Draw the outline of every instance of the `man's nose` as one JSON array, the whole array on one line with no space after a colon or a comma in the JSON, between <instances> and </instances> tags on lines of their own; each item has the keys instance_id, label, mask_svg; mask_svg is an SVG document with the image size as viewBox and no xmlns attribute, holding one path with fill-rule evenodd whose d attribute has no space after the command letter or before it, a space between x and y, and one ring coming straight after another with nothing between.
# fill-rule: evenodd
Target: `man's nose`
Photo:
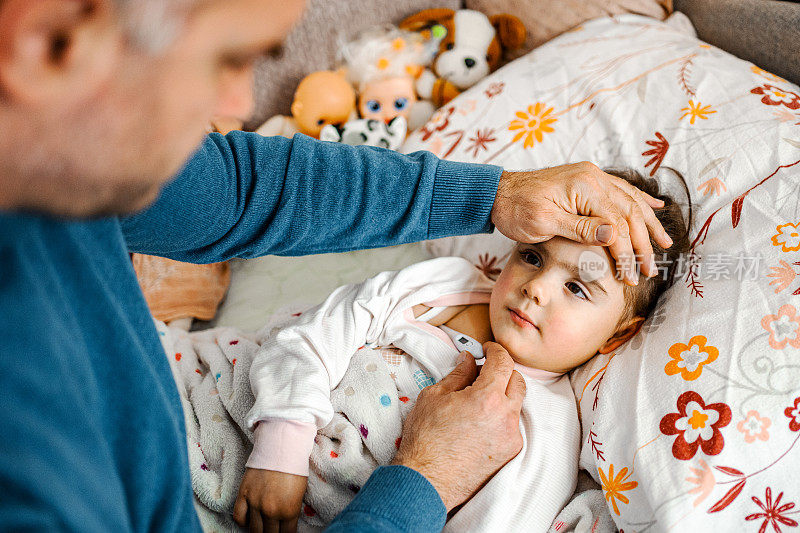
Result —
<instances>
[{"instance_id":1,"label":"man's nose","mask_svg":"<svg viewBox=\"0 0 800 533\"><path fill-rule=\"evenodd\" d=\"M476 60L470 57L468 57L464 59L464 62L467 67L467 68L471 68L475 66L476 62Z\"/></svg>"}]
</instances>

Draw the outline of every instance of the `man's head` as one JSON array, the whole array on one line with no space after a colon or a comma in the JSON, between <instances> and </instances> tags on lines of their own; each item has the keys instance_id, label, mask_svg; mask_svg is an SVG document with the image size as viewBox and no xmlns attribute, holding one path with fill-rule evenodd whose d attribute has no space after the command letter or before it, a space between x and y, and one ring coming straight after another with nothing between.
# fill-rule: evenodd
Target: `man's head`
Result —
<instances>
[{"instance_id":1,"label":"man's head","mask_svg":"<svg viewBox=\"0 0 800 533\"><path fill-rule=\"evenodd\" d=\"M608 171L635 185L649 194L665 201L665 207L653 211L674 242L670 249L664 249L650 239L661 273L653 278L642 277L638 285L632 287L624 284L615 267L614 260L605 247L585 245L559 237L535 244L518 244L498 279L491 296L490 317L495 340L504 346L519 364L555 372L565 372L577 367L599 352L606 353L616 349L634 335L657 302L658 297L671 285L678 258L689 250L687 226L679 205L670 197L659 193L657 183L631 171Z\"/></svg>"},{"instance_id":2,"label":"man's head","mask_svg":"<svg viewBox=\"0 0 800 533\"><path fill-rule=\"evenodd\" d=\"M276 50L304 8L303 0L13 0L0 0L0 146L0 210L33 210L65 216L85 216L133 212L152 202L165 182L176 173L201 140L211 116L248 116L252 106L252 63L263 51Z\"/></svg>"}]
</instances>

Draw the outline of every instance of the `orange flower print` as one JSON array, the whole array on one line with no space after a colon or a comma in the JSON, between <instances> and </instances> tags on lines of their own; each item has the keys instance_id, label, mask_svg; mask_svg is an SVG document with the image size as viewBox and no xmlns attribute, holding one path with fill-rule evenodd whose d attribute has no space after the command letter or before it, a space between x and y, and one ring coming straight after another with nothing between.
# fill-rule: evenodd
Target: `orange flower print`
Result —
<instances>
[{"instance_id":1,"label":"orange flower print","mask_svg":"<svg viewBox=\"0 0 800 533\"><path fill-rule=\"evenodd\" d=\"M777 315L767 315L762 318L761 324L764 329L769 332L769 345L774 349L783 349L788 344L795 348L800 348L800 315L797 315L795 307L789 304L785 304L779 308Z\"/></svg>"},{"instance_id":2,"label":"orange flower print","mask_svg":"<svg viewBox=\"0 0 800 533\"><path fill-rule=\"evenodd\" d=\"M696 477L687 477L685 480L696 486L687 492L690 494L700 494L693 502L693 507L697 507L703 500L705 500L712 491L716 483L716 480L710 467L703 459L699 459L698 463L701 468L696 468L690 467L691 472Z\"/></svg>"},{"instance_id":3,"label":"orange flower print","mask_svg":"<svg viewBox=\"0 0 800 533\"><path fill-rule=\"evenodd\" d=\"M768 84L764 84L760 87L755 88L750 91L753 94L762 95L761 102L766 105L777 106L782 105L793 110L800 109L800 96L791 91L787 91L775 86Z\"/></svg>"},{"instance_id":4,"label":"orange flower print","mask_svg":"<svg viewBox=\"0 0 800 533\"><path fill-rule=\"evenodd\" d=\"M719 178L715 177L708 180L697 187L697 191L702 191L704 196L714 193L715 195L719 196L721 192L725 192L727 190L725 185Z\"/></svg>"},{"instance_id":5,"label":"orange flower print","mask_svg":"<svg viewBox=\"0 0 800 533\"><path fill-rule=\"evenodd\" d=\"M538 102L534 105L528 106L527 113L523 111L517 111L516 114L519 120L513 120L508 127L510 131L521 130L516 133L511 142L516 142L524 138L524 148L532 148L536 142L542 142L543 137L543 133L549 133L554 131L550 124L555 123L558 118L548 117L553 110L553 107L547 108L542 102Z\"/></svg>"},{"instance_id":6,"label":"orange flower print","mask_svg":"<svg viewBox=\"0 0 800 533\"><path fill-rule=\"evenodd\" d=\"M778 233L771 238L772 244L775 246L781 246L782 251L787 252L800 250L800 222L794 224L790 223L777 226L776 229Z\"/></svg>"},{"instance_id":7,"label":"orange flower print","mask_svg":"<svg viewBox=\"0 0 800 533\"><path fill-rule=\"evenodd\" d=\"M605 499L610 502L616 515L621 515L617 504L617 500L625 504L629 504L629 499L621 492L635 489L639 484L635 481L626 481L627 477L626 475L628 471L627 467L622 468L616 477L614 475L614 464L609 465L608 476L606 476L602 469L598 467L602 487L605 493Z\"/></svg>"},{"instance_id":8,"label":"orange flower print","mask_svg":"<svg viewBox=\"0 0 800 533\"><path fill-rule=\"evenodd\" d=\"M668 353L672 360L668 362L664 369L666 374L672 376L680 373L682 378L687 381L691 381L697 379L701 375L704 365L709 364L716 360L719 354L718 348L711 346L706 346L707 338L701 335L698 335L691 338L688 345L681 343L675 343L669 348Z\"/></svg>"},{"instance_id":9,"label":"orange flower print","mask_svg":"<svg viewBox=\"0 0 800 533\"><path fill-rule=\"evenodd\" d=\"M693 100L689 100L689 106L680 110L686 112L678 119L680 120L689 115L690 120L689 121L691 125L694 125L696 119L700 119L707 120L709 115L717 112L711 109L711 105L703 106L699 101L696 105Z\"/></svg>"},{"instance_id":10,"label":"orange flower print","mask_svg":"<svg viewBox=\"0 0 800 533\"><path fill-rule=\"evenodd\" d=\"M769 437L768 429L771 425L771 419L768 417L761 417L758 412L754 410L750 410L745 418L737 423L737 430L744 434L744 439L747 444L752 443L757 439L763 441L767 441Z\"/></svg>"},{"instance_id":11,"label":"orange flower print","mask_svg":"<svg viewBox=\"0 0 800 533\"><path fill-rule=\"evenodd\" d=\"M774 272L767 274L767 277L776 278L769 282L769 285L777 284L775 291L776 294L787 288L794 280L796 278L797 274L791 265L780 259L780 266L774 266L769 268Z\"/></svg>"},{"instance_id":12,"label":"orange flower print","mask_svg":"<svg viewBox=\"0 0 800 533\"><path fill-rule=\"evenodd\" d=\"M673 457L680 460L688 460L694 457L700 447L705 455L717 455L724 449L724 439L720 430L730 423L732 416L730 408L727 404L721 402L706 405L701 396L693 391L686 391L677 398L677 413L669 413L660 420L659 430L666 435L677 435L672 448Z\"/></svg>"}]
</instances>

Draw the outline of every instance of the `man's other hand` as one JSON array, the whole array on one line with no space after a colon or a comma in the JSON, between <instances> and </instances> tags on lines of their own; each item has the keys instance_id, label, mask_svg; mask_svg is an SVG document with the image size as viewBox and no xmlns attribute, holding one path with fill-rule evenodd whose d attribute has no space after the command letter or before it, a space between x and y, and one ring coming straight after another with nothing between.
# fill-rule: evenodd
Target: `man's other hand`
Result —
<instances>
[{"instance_id":1,"label":"man's other hand","mask_svg":"<svg viewBox=\"0 0 800 533\"><path fill-rule=\"evenodd\" d=\"M475 360L468 352L463 352L461 361L453 371L436 384L423 389L404 424L401 443L393 463L410 467L425 476L438 492L448 511L464 502L504 465L518 454L522 448L523 441L519 426L520 411L526 388L523 378L513 367L514 363L507 351L498 344L490 342L483 345L487 360L478 376Z\"/></svg>"},{"instance_id":2,"label":"man's other hand","mask_svg":"<svg viewBox=\"0 0 800 533\"><path fill-rule=\"evenodd\" d=\"M624 281L630 285L636 284L638 277L635 268L636 259L640 260L642 272L650 277L658 274L650 241L651 233L660 246L668 249L672 241L654 214L653 207L663 207L663 202L647 194L620 178L606 173L591 163L581 162L532 171L502 173L491 215L492 221L499 231L513 240L525 243L537 243L558 235L584 244L606 246L624 274Z\"/></svg>"}]
</instances>

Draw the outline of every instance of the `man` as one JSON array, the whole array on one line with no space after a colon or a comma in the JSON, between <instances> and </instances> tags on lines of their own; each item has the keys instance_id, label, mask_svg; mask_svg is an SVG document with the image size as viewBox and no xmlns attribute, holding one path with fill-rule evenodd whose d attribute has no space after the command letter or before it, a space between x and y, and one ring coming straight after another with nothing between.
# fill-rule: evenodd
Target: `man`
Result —
<instances>
[{"instance_id":1,"label":"man","mask_svg":"<svg viewBox=\"0 0 800 533\"><path fill-rule=\"evenodd\" d=\"M183 418L174 382L128 259L128 251L160 254L184 261L208 262L273 253L294 254L361 248L498 228L512 238L532 242L558 235L609 246L617 259L629 258L634 250L645 257L643 272L654 275L648 231L666 244L668 239L651 211L658 202L586 163L527 173L507 173L496 167L440 162L430 154L407 156L371 148L360 149L298 137L292 140L239 133L202 137L211 115L247 115L251 106L251 63L259 54L278 45L303 11L302 0L0 0L0 386L0 523L5 529L101 531L192 531L200 529L192 502ZM492 344L479 380L471 358L421 396L410 418L394 465L379 469L332 528L371 530L415 530L444 524L445 512L464 501L521 448L518 421L523 385L504 349ZM270 513L251 512L242 519L254 530L292 529ZM485 436L481 447L461 439L464 434Z\"/></svg>"}]
</instances>

